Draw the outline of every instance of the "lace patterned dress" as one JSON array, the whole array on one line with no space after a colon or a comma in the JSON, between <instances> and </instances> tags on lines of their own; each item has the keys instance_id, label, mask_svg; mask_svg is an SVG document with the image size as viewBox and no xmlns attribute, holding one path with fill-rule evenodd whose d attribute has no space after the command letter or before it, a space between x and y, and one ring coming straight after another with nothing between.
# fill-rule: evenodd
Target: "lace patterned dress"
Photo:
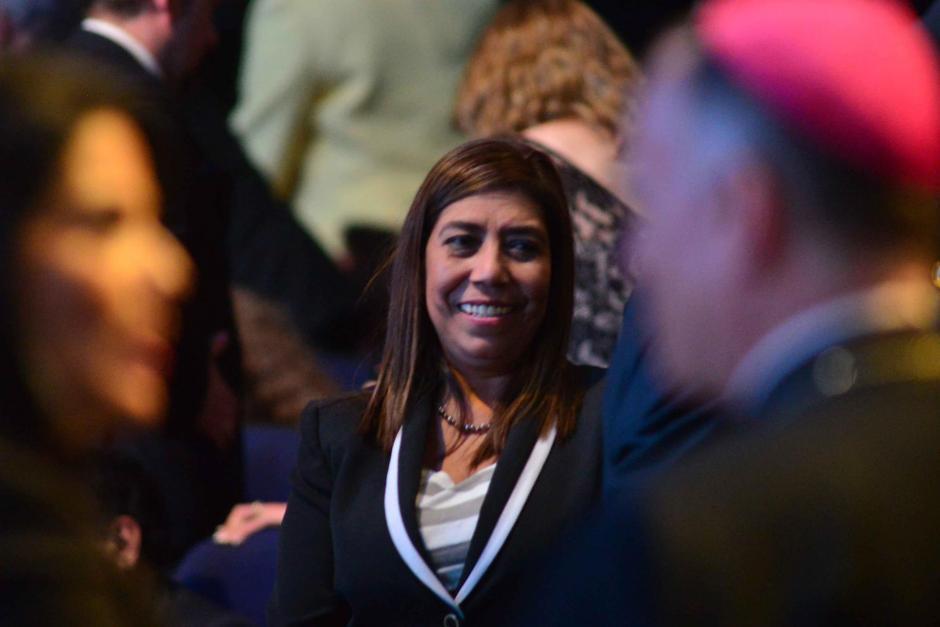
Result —
<instances>
[{"instance_id":1,"label":"lace patterned dress","mask_svg":"<svg viewBox=\"0 0 940 627\"><path fill-rule=\"evenodd\" d=\"M613 352L621 326L624 306L634 285L634 277L625 275L618 257L622 251L622 243L638 222L634 211L598 182L556 152L534 141L524 140L549 155L557 167L564 186L572 218L576 259L574 308L568 357L574 363L603 367L607 366Z\"/></svg>"}]
</instances>

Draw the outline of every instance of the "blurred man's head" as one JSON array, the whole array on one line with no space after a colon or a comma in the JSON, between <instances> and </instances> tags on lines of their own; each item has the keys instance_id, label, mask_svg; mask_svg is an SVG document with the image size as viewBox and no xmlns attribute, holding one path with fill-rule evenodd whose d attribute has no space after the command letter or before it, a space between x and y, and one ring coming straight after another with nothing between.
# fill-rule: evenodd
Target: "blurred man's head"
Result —
<instances>
[{"instance_id":1,"label":"blurred man's head","mask_svg":"<svg viewBox=\"0 0 940 627\"><path fill-rule=\"evenodd\" d=\"M88 15L114 23L128 31L158 59L163 70L171 80L177 81L185 78L193 73L205 55L216 44L217 36L212 18L213 12L219 0L93 0Z\"/></svg>"},{"instance_id":2,"label":"blurred man's head","mask_svg":"<svg viewBox=\"0 0 940 627\"><path fill-rule=\"evenodd\" d=\"M646 315L654 330L660 366L674 382L719 393L739 360L760 337L785 319L810 306L906 273L927 272L934 250L937 217L934 195L940 176L940 79L929 43L904 9L882 0L716 0L703 5L692 27L672 32L655 50L649 68L649 85L633 150L635 187L650 221L641 243L642 285L649 294Z\"/></svg>"}]
</instances>

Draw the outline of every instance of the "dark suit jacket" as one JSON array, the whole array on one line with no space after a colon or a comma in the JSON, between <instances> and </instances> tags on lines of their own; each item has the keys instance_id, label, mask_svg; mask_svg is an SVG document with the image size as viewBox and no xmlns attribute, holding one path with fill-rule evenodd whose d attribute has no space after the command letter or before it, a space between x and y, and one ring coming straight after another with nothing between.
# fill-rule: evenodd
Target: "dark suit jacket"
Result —
<instances>
[{"instance_id":1,"label":"dark suit jacket","mask_svg":"<svg viewBox=\"0 0 940 627\"><path fill-rule=\"evenodd\" d=\"M266 181L249 161L240 144L230 130L216 98L202 84L193 84L186 90L184 113L186 125L204 157L209 179L225 183L223 201L229 210L225 240L231 281L284 306L307 341L315 346L327 348L341 346L346 338L337 338L338 332L347 327L359 296L348 277L343 275L324 251L299 223L287 205L275 199Z\"/></svg>"},{"instance_id":2,"label":"dark suit jacket","mask_svg":"<svg viewBox=\"0 0 940 627\"><path fill-rule=\"evenodd\" d=\"M220 450L201 430L198 420L206 400L211 340L219 331L229 334L229 347L215 363L232 386L238 391L241 370L238 338L234 322L224 244L227 221L223 193L187 128L177 97L170 87L149 72L123 47L100 35L79 29L66 41L66 49L88 58L127 86L130 110L142 127L153 149L155 167L164 195L164 222L190 253L197 270L195 294L184 307L182 335L178 345L166 422L162 434L143 437L133 445L135 456L142 462L165 494L171 534L171 552L178 558L186 547L211 533L239 498L241 491L241 461L240 438L236 436L231 446Z\"/></svg>"},{"instance_id":3,"label":"dark suit jacket","mask_svg":"<svg viewBox=\"0 0 940 627\"><path fill-rule=\"evenodd\" d=\"M626 304L618 344L608 372L603 404L604 444L604 494L624 488L626 483L638 481L673 464L709 439L721 421L715 403L703 403L687 393L668 389L652 375L649 360L650 335L640 326L637 308L642 306L643 294L637 290Z\"/></svg>"},{"instance_id":4,"label":"dark suit jacket","mask_svg":"<svg viewBox=\"0 0 940 627\"><path fill-rule=\"evenodd\" d=\"M664 483L649 507L662 560L665 623L685 623L694 615L697 624L732 625L934 625L940 613L940 539L940 498L936 489L940 476L940 335L909 332L863 338L825 350L788 376L775 390L761 411L769 422L676 473Z\"/></svg>"},{"instance_id":5,"label":"dark suit jacket","mask_svg":"<svg viewBox=\"0 0 940 627\"><path fill-rule=\"evenodd\" d=\"M302 417L302 442L293 488L282 529L277 580L270 615L271 625L367 625L499 625L508 602L518 591L527 562L544 550L598 498L600 489L600 382L587 389L576 432L566 441L557 440L548 448L540 441L536 422L523 422L513 429L498 463L471 542L462 583L483 574L458 606L443 590L433 573L418 528L415 504L428 430L435 416L431 397L420 399L408 417L392 456L355 432L366 402L363 396L312 405ZM501 546L496 539L512 508L506 505L527 484L532 488ZM543 465L538 472L539 454L547 452ZM398 465L389 463L397 453Z\"/></svg>"},{"instance_id":6,"label":"dark suit jacket","mask_svg":"<svg viewBox=\"0 0 940 627\"><path fill-rule=\"evenodd\" d=\"M600 624L730 626L933 625L940 614L940 540L940 497L937 490L940 474L940 335L909 332L865 337L821 351L781 381L758 412L762 421L662 476L643 498L623 494L578 542L565 577L553 580L567 586L567 603L518 624ZM600 574L603 585L580 583L589 573ZM606 537L602 550L595 538Z\"/></svg>"}]
</instances>

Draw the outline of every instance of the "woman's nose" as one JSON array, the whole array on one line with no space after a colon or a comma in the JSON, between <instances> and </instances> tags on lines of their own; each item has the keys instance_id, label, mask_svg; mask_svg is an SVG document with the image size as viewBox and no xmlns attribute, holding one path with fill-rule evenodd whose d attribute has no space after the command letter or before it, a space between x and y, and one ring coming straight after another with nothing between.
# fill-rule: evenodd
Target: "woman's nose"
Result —
<instances>
[{"instance_id":1,"label":"woman's nose","mask_svg":"<svg viewBox=\"0 0 940 627\"><path fill-rule=\"evenodd\" d=\"M151 279L158 291L166 297L175 300L182 300L190 294L195 278L194 265L189 255L176 238L172 234L161 227L160 232L155 239L155 248L150 269Z\"/></svg>"},{"instance_id":2,"label":"woman's nose","mask_svg":"<svg viewBox=\"0 0 940 627\"><path fill-rule=\"evenodd\" d=\"M498 245L486 243L474 257L474 265L471 274L471 281L475 283L491 283L496 284L505 282L508 275L504 257Z\"/></svg>"}]
</instances>

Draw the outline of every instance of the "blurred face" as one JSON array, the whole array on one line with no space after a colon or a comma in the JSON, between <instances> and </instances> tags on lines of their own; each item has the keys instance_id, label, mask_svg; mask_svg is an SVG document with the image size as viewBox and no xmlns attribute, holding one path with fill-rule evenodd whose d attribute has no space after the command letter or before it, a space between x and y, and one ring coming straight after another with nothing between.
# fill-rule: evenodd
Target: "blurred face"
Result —
<instances>
[{"instance_id":1,"label":"blurred face","mask_svg":"<svg viewBox=\"0 0 940 627\"><path fill-rule=\"evenodd\" d=\"M681 48L668 48L655 57L645 99L641 106L630 161L634 189L648 218L635 243L637 247L644 323L652 330L654 363L671 382L688 387L715 387L723 374L721 360L727 329L729 298L723 287L730 273L725 242L728 232L721 219L721 202L713 184L714 164L708 153L708 143L698 122L688 84L689 69L693 59Z\"/></svg>"},{"instance_id":2,"label":"blurred face","mask_svg":"<svg viewBox=\"0 0 940 627\"><path fill-rule=\"evenodd\" d=\"M440 215L426 246L426 306L448 362L460 372L484 371L496 374L508 374L522 355L528 350L545 314L551 276L551 263L548 232L539 211L531 201L519 195L505 194L485 194L466 198L449 205Z\"/></svg>"},{"instance_id":3,"label":"blurred face","mask_svg":"<svg viewBox=\"0 0 940 627\"><path fill-rule=\"evenodd\" d=\"M89 438L124 418L147 424L160 418L167 402L167 377L172 366L174 341L179 327L179 303L189 289L192 271L187 254L159 221L159 192L147 151L136 127L121 113L103 110L87 114L78 122L61 158L61 177L48 198L23 226L18 253L21 338L27 376L44 409L72 441Z\"/></svg>"}]
</instances>

